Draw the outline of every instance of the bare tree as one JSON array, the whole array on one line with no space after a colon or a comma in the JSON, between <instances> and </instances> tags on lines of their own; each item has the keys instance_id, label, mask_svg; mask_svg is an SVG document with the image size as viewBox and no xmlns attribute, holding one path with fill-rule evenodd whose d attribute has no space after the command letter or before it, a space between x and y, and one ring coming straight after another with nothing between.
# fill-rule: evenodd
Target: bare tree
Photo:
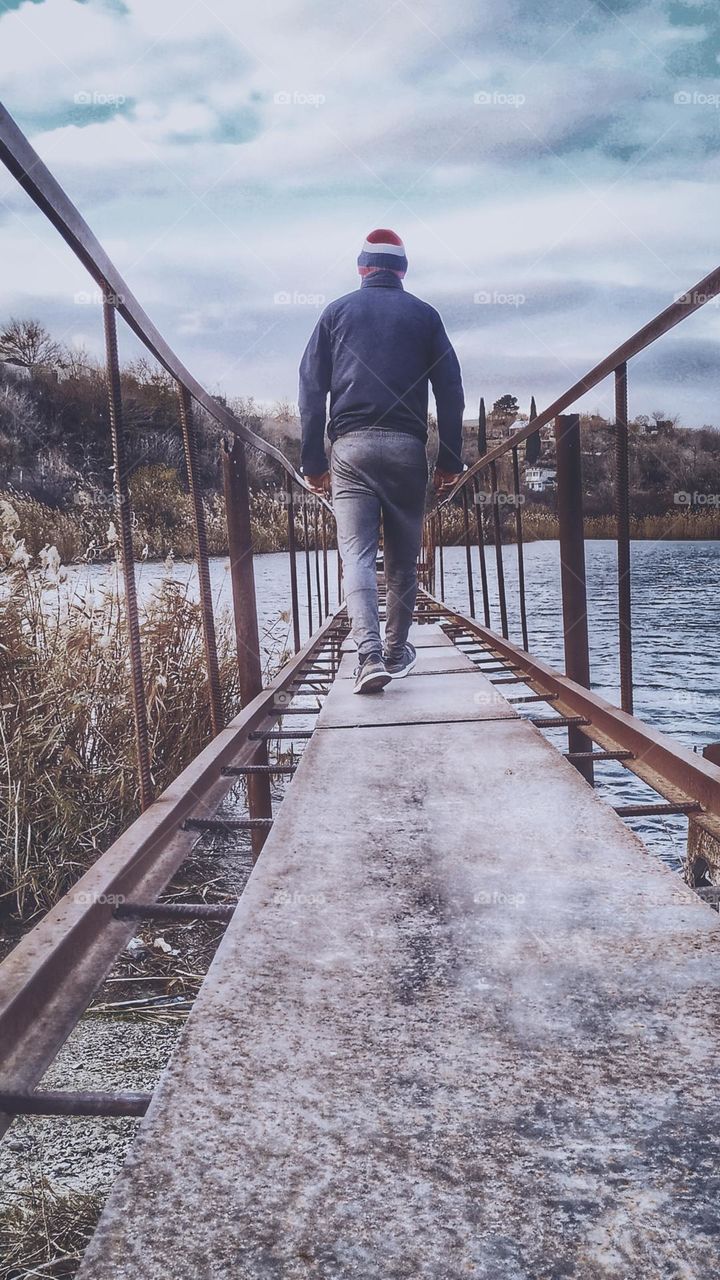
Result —
<instances>
[{"instance_id":1,"label":"bare tree","mask_svg":"<svg viewBox=\"0 0 720 1280\"><path fill-rule=\"evenodd\" d=\"M85 346L65 347L62 358L62 366L67 377L78 379L99 373L99 365L95 358L90 354Z\"/></svg>"},{"instance_id":2,"label":"bare tree","mask_svg":"<svg viewBox=\"0 0 720 1280\"><path fill-rule=\"evenodd\" d=\"M33 371L44 368L57 369L63 367L63 353L61 345L54 341L46 329L36 320L19 320L12 317L7 324L0 332L0 361Z\"/></svg>"}]
</instances>

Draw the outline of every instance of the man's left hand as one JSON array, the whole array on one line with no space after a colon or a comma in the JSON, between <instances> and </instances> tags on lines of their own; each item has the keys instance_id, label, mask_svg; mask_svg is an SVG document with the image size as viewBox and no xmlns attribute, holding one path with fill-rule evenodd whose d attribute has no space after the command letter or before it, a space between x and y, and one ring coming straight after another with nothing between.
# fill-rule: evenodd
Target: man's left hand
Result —
<instances>
[{"instance_id":1,"label":"man's left hand","mask_svg":"<svg viewBox=\"0 0 720 1280\"><path fill-rule=\"evenodd\" d=\"M433 479L433 485L437 496L441 497L450 492L450 491L461 477L464 472L450 472L436 466Z\"/></svg>"},{"instance_id":2,"label":"man's left hand","mask_svg":"<svg viewBox=\"0 0 720 1280\"><path fill-rule=\"evenodd\" d=\"M306 475L305 478L307 484L313 493L324 497L329 495L331 491L331 481L330 472L327 470L319 475Z\"/></svg>"}]
</instances>

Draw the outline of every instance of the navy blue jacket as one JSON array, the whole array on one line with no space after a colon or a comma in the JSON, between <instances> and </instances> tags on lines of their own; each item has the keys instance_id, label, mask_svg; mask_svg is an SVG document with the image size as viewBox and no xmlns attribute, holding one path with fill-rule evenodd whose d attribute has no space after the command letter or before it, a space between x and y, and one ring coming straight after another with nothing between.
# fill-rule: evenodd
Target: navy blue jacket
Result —
<instances>
[{"instance_id":1,"label":"navy blue jacket","mask_svg":"<svg viewBox=\"0 0 720 1280\"><path fill-rule=\"evenodd\" d=\"M331 441L348 432L375 426L406 432L427 440L428 382L432 385L436 403L440 446L437 464L446 471L460 472L464 399L460 366L437 310L404 290L401 280L391 271L381 270L364 278L360 288L330 303L324 310L306 348L300 367L299 405L302 425L302 470L308 476L323 473L328 465L325 452L326 404L330 393L328 435Z\"/></svg>"}]
</instances>

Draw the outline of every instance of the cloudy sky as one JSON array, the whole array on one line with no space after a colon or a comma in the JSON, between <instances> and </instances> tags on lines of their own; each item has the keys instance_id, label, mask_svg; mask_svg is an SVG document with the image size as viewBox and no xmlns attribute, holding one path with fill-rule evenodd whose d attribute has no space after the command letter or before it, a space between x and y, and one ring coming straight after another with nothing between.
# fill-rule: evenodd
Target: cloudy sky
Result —
<instances>
[{"instance_id":1,"label":"cloudy sky","mask_svg":"<svg viewBox=\"0 0 720 1280\"><path fill-rule=\"evenodd\" d=\"M89 222L146 309L190 368L215 393L296 400L297 362L322 302L357 287L355 259L368 229L393 226L405 240L410 263L406 286L441 309L463 364L468 408L509 391L542 407L641 324L718 265L720 170L720 7L715 0L453 0L267 0L0 0L0 59L3 101ZM38 315L66 340L100 350L101 315L79 266L4 170L0 177L0 314ZM630 367L631 410L678 412L689 425L719 421L720 307L710 304ZM588 405L610 412L611 386L590 395Z\"/></svg>"}]
</instances>

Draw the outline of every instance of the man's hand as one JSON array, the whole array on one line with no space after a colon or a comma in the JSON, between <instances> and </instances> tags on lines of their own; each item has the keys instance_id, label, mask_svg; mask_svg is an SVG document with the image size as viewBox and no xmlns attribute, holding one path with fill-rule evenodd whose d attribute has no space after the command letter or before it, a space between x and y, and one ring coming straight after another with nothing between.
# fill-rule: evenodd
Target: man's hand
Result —
<instances>
[{"instance_id":1,"label":"man's hand","mask_svg":"<svg viewBox=\"0 0 720 1280\"><path fill-rule=\"evenodd\" d=\"M330 472L327 470L319 475L305 475L305 480L312 492L324 497L329 495L331 491L331 483Z\"/></svg>"},{"instance_id":2,"label":"man's hand","mask_svg":"<svg viewBox=\"0 0 720 1280\"><path fill-rule=\"evenodd\" d=\"M436 466L433 479L433 483L436 494L440 497L449 491L461 477L462 472L454 473L446 471Z\"/></svg>"}]
</instances>

